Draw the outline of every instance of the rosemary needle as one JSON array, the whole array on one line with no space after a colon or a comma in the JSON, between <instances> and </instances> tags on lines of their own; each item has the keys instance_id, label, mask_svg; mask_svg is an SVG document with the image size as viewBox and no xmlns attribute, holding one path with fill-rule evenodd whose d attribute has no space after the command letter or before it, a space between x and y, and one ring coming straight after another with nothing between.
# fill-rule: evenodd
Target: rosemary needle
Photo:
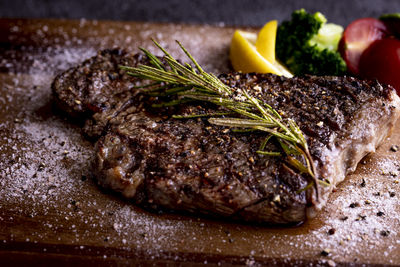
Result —
<instances>
[{"instance_id":1,"label":"rosemary needle","mask_svg":"<svg viewBox=\"0 0 400 267\"><path fill-rule=\"evenodd\" d=\"M314 186L317 200L319 196L318 179L312 157L311 157L306 140L301 130L292 119L283 119L271 106L259 99L252 96L244 89L234 89L226 85L213 74L205 72L198 63L178 40L177 43L194 65L194 67L188 64L183 65L170 55L166 50L153 40L154 44L164 53L164 62L144 48L140 48L149 59L150 65L141 65L137 67L121 66L129 75L157 82L160 90L151 88L151 95L177 95L178 99L167 103L163 103L157 106L166 106L193 100L208 102L224 108L230 114L236 114L236 116L227 118L215 113L215 117L210 113L209 123L236 129L266 132L266 137L257 153L261 155L274 156L285 156L286 162L299 172L305 174L311 179L307 187ZM281 151L265 151L266 144L272 137L276 138L281 147ZM190 115L186 117L195 119L196 115ZM174 116L181 119L186 116Z\"/></svg>"}]
</instances>

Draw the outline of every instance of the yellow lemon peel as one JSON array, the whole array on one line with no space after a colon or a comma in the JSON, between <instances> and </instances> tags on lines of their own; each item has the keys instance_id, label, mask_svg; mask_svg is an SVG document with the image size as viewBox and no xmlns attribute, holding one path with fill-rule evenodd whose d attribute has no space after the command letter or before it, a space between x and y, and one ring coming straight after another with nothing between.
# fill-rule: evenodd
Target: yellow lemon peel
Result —
<instances>
[{"instance_id":1,"label":"yellow lemon peel","mask_svg":"<svg viewBox=\"0 0 400 267\"><path fill-rule=\"evenodd\" d=\"M253 72L262 73L272 73L289 77L294 76L285 67L275 60L275 51L276 30L273 21L271 24L267 23L263 28L261 35L258 37L256 33L249 32L238 30L235 31L231 42L230 51L230 57L231 63L234 69L245 73ZM265 45L259 44L260 50L268 58L266 58L256 49L257 38L260 38L260 42L268 42L271 44ZM275 31L275 33L268 33L267 30Z\"/></svg>"},{"instance_id":2,"label":"yellow lemon peel","mask_svg":"<svg viewBox=\"0 0 400 267\"><path fill-rule=\"evenodd\" d=\"M267 60L274 65L275 61L275 50L276 36L278 24L277 20L273 20L265 24L258 34L257 40L255 45L258 52Z\"/></svg>"}]
</instances>

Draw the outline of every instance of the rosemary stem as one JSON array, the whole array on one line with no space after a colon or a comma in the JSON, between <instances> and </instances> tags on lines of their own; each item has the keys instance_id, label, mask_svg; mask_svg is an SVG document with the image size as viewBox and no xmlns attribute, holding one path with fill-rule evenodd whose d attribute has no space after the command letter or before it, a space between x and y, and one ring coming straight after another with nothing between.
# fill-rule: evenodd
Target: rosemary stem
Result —
<instances>
[{"instance_id":1,"label":"rosemary stem","mask_svg":"<svg viewBox=\"0 0 400 267\"><path fill-rule=\"evenodd\" d=\"M163 61L145 49L141 49L149 59L150 65L141 65L137 67L122 66L121 69L126 70L127 74L145 79L155 81L154 88L152 84L147 92L156 96L163 96L176 95L177 99L164 103L156 104L152 107L162 107L175 105L195 100L212 103L219 107L224 111L207 114L173 115L176 119L210 117L208 121L212 124L234 128L234 131L248 132L257 131L267 133L266 137L261 144L256 154L260 155L285 157L286 161L299 172L307 174L310 180L305 190L314 185L318 200L319 192L318 184L320 180L317 175L316 169L305 138L299 127L291 118L283 119L279 113L267 103L260 99L251 95L247 90L232 88L225 84L214 75L206 72L181 43L177 41L178 45L188 57L193 65L180 63L159 44L153 40L154 44L164 53ZM266 146L272 137L280 144L281 151L265 151ZM230 118L218 117L232 114Z\"/></svg>"}]
</instances>

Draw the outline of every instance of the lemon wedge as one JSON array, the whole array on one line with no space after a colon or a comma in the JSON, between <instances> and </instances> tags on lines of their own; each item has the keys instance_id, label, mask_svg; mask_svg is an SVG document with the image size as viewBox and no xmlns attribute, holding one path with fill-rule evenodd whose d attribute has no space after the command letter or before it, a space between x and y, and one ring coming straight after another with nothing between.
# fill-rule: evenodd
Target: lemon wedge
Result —
<instances>
[{"instance_id":1,"label":"lemon wedge","mask_svg":"<svg viewBox=\"0 0 400 267\"><path fill-rule=\"evenodd\" d=\"M255 46L256 46L256 50L267 60L274 65L275 61L275 50L276 36L278 24L277 20L273 20L265 24L258 34L258 35Z\"/></svg>"},{"instance_id":2,"label":"lemon wedge","mask_svg":"<svg viewBox=\"0 0 400 267\"><path fill-rule=\"evenodd\" d=\"M236 30L234 34L231 42L230 51L230 58L233 68L237 71L241 71L247 73L251 72L266 73L272 73L289 77L293 76L286 68L277 61L272 62L268 60L256 49L257 35L255 33L238 30ZM270 40L266 37L276 36L276 32L275 35L271 34L266 34L261 37L264 41L269 42L274 42L273 47L275 47L275 38L272 39L274 40ZM262 46L261 50L265 52L265 54L269 54L269 59L271 59L271 47L267 48ZM275 51L273 51L274 57L275 59Z\"/></svg>"}]
</instances>

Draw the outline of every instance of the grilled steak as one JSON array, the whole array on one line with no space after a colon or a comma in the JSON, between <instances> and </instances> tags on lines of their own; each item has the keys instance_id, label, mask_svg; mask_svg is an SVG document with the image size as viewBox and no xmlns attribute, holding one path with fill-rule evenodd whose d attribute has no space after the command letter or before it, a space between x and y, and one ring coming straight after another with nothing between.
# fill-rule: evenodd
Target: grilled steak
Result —
<instances>
[{"instance_id":1,"label":"grilled steak","mask_svg":"<svg viewBox=\"0 0 400 267\"><path fill-rule=\"evenodd\" d=\"M120 49L102 50L94 57L88 59L75 68L71 68L56 77L52 85L53 93L55 96L55 103L62 111L66 112L69 116L86 122L84 130L87 135L95 137L99 136L105 128L110 118L114 117L126 105L132 101L138 90L131 90L136 86L143 83L134 79L130 76L126 75L125 71L119 69L119 65L135 66L140 63L145 64L149 61L141 54L132 54Z\"/></svg>"},{"instance_id":2,"label":"grilled steak","mask_svg":"<svg viewBox=\"0 0 400 267\"><path fill-rule=\"evenodd\" d=\"M255 153L266 136L260 133L233 133L223 127L208 124L207 119L193 119L181 120L173 119L168 115L209 112L217 107L195 103L172 108L150 109L149 102L158 101L142 95L130 85L131 79L116 67L125 59L134 65L143 60L140 56L134 56L121 52L105 51L81 65L58 76L52 86L61 107L68 112L81 114L90 122L85 129L88 134L102 134L97 143L97 158L95 174L100 184L118 191L139 205L148 207L187 211L256 222L283 223L301 222L313 215L315 210L323 206L334 186L343 180L348 173L354 171L359 161L368 153L373 152L389 133L400 114L400 101L393 88L383 86L376 82L361 81L351 77L305 77L285 78L270 74L244 74L236 73L221 75L219 79L233 88L247 88L249 93L262 99L285 116L293 118L305 134L319 176L328 185L320 186L321 195L317 199L314 188L303 190L309 182L306 177L294 170L279 157L268 157ZM111 66L104 71L119 74L113 81L107 80L97 83L105 75L98 66ZM277 149L272 141L267 150ZM75 82L80 76L85 82L80 84ZM71 73L77 75L72 82ZM78 94L80 106L75 101ZM103 108L93 110L92 106Z\"/></svg>"}]
</instances>

